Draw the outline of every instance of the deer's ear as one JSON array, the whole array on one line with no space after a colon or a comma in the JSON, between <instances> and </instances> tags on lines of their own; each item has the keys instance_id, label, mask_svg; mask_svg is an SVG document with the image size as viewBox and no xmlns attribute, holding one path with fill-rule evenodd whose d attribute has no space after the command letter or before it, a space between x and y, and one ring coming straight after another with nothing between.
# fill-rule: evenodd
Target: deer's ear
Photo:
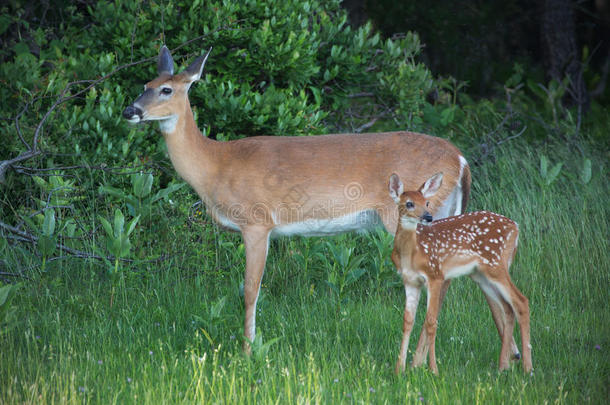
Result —
<instances>
[{"instance_id":1,"label":"deer's ear","mask_svg":"<svg viewBox=\"0 0 610 405\"><path fill-rule=\"evenodd\" d=\"M172 57L168 48L164 44L160 51L158 61L158 75L166 74L173 75L174 69L174 63Z\"/></svg>"},{"instance_id":2,"label":"deer's ear","mask_svg":"<svg viewBox=\"0 0 610 405\"><path fill-rule=\"evenodd\" d=\"M430 198L438 191L442 184L443 173L441 171L430 178L421 186L419 190L425 198Z\"/></svg>"},{"instance_id":3,"label":"deer's ear","mask_svg":"<svg viewBox=\"0 0 610 405\"><path fill-rule=\"evenodd\" d=\"M393 173L390 177L389 182L389 194L392 199L398 204L400 201L400 195L404 192L404 187L402 182L397 174Z\"/></svg>"},{"instance_id":4,"label":"deer's ear","mask_svg":"<svg viewBox=\"0 0 610 405\"><path fill-rule=\"evenodd\" d=\"M211 46L206 54L195 59L182 73L186 81L191 83L197 80L199 80L202 74L205 63L212 50Z\"/></svg>"}]
</instances>

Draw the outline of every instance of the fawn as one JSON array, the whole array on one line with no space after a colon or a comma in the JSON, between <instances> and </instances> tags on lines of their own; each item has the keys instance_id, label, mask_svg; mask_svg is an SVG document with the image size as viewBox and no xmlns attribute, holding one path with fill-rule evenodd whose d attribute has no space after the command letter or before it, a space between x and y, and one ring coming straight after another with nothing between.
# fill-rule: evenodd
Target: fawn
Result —
<instances>
[{"instance_id":1,"label":"fawn","mask_svg":"<svg viewBox=\"0 0 610 405\"><path fill-rule=\"evenodd\" d=\"M392 260L404 283L406 300L403 322L403 334L399 357L396 366L397 374L404 370L409 339L413 325L422 285L428 289L427 311L422 333L412 363L413 368L422 365L428 352L431 370L438 375L435 352L435 337L442 296L443 284L456 277L467 275L477 283L487 296L491 296L501 306L503 314L497 324L502 340L502 346L499 359L499 370L509 369L510 350L516 316L521 328L523 366L525 373L532 370L530 335L530 320L528 299L512 283L509 273L509 268L516 251L519 233L517 223L493 212L479 211L450 217L432 222L432 216L427 210L429 200L441 187L443 175L439 172L426 181L417 191L403 191L404 186L398 175L392 174L389 181L389 193L398 206L399 218L392 255Z\"/></svg>"}]
</instances>

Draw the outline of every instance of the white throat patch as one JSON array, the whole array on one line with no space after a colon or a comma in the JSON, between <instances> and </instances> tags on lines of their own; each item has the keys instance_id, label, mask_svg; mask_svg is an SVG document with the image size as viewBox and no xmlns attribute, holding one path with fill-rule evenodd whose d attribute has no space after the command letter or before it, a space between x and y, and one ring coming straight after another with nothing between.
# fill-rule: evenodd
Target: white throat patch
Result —
<instances>
[{"instance_id":1,"label":"white throat patch","mask_svg":"<svg viewBox=\"0 0 610 405\"><path fill-rule=\"evenodd\" d=\"M178 120L178 116L177 115L173 115L169 117L161 120L159 120L159 126L161 131L165 133L173 133L175 129Z\"/></svg>"},{"instance_id":2,"label":"white throat patch","mask_svg":"<svg viewBox=\"0 0 610 405\"><path fill-rule=\"evenodd\" d=\"M400 224L403 229L408 230L414 230L416 229L419 222L417 219L410 217L401 217L400 220Z\"/></svg>"}]
</instances>

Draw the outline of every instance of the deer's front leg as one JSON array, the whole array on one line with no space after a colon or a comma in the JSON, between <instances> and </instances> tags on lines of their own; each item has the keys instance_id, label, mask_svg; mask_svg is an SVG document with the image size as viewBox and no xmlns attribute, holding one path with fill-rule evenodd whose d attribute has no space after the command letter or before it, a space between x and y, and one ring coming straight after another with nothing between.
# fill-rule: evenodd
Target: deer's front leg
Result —
<instances>
[{"instance_id":1,"label":"deer's front leg","mask_svg":"<svg viewBox=\"0 0 610 405\"><path fill-rule=\"evenodd\" d=\"M440 307L440 298L443 285L443 281L430 279L428 287L427 311L422 333L426 334L425 340L422 344L420 337L420 342L422 346L417 349L413 362L413 367L420 366L425 360L425 353L429 352L430 366L431 370L436 374L438 374L438 369L436 364L435 347L435 338L437 326L437 320Z\"/></svg>"},{"instance_id":2,"label":"deer's front leg","mask_svg":"<svg viewBox=\"0 0 610 405\"><path fill-rule=\"evenodd\" d=\"M420 336L414 356L412 367L416 367L424 363L427 356L428 356L429 342L427 338L426 328L424 327L421 332ZM440 291L438 309L439 313L449 287L451 283L451 280L445 280ZM428 295L430 292L428 289Z\"/></svg>"},{"instance_id":3,"label":"deer's front leg","mask_svg":"<svg viewBox=\"0 0 610 405\"><path fill-rule=\"evenodd\" d=\"M269 229L262 227L245 227L242 231L245 249L246 259L246 265L244 281L245 316L244 331L245 338L244 347L244 351L247 355L251 355L251 349L250 342L254 341L256 324L256 306L267 256L269 241Z\"/></svg>"},{"instance_id":4,"label":"deer's front leg","mask_svg":"<svg viewBox=\"0 0 610 405\"><path fill-rule=\"evenodd\" d=\"M409 340L412 329L415 319L416 312L420 296L421 288L410 285L405 283L405 290L406 298L404 315L403 320L403 334L399 357L396 364L395 371L397 375L405 369L407 352Z\"/></svg>"}]
</instances>

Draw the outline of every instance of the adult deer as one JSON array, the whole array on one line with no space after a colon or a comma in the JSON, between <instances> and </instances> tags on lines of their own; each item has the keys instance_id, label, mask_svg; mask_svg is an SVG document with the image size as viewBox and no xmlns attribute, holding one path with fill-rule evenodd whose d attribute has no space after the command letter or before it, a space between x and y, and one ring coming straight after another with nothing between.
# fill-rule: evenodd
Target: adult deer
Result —
<instances>
[{"instance_id":1,"label":"adult deer","mask_svg":"<svg viewBox=\"0 0 610 405\"><path fill-rule=\"evenodd\" d=\"M530 335L529 303L512 282L508 271L516 251L519 233L517 224L508 218L491 212L481 211L454 216L433 222L429 209L435 195L442 187L443 174L439 173L429 178L417 191L404 191L405 187L397 174L391 174L389 182L389 193L398 206L399 218L392 258L405 286L406 300L403 324L403 335L399 357L396 366L397 374L405 368L407 349L422 286L428 289L427 311L423 329L413 360L413 367L422 365L429 350L430 368L438 375L435 352L435 338L443 285L447 280L468 274L502 309L502 325L498 327L502 338L502 345L499 361L499 370L509 368L509 347L514 340L513 333L516 314L521 329L523 368L527 373L532 370Z\"/></svg>"},{"instance_id":2,"label":"adult deer","mask_svg":"<svg viewBox=\"0 0 610 405\"><path fill-rule=\"evenodd\" d=\"M187 92L192 83L200 78L211 49L179 74L174 75L173 61L168 49L163 45L158 60L158 77L146 84L144 92L122 114L131 123L156 120L165 139L170 159L179 175L194 188L217 223L228 229L241 232L245 244L246 264L244 285L246 353L250 350L248 343L255 337L255 309L268 250L269 237L283 235L328 235L371 228L382 224L390 234L396 229L397 217L392 200L388 197L383 180L394 172L399 173L409 187L419 184L436 171L444 171L446 180L430 203L429 210L440 218L461 213L468 200L471 179L469 166L459 150L446 140L430 136L407 132L329 135L304 137L253 137L227 142L218 142L204 137L195 124ZM494 314L499 314L501 309L490 300Z\"/></svg>"}]
</instances>

